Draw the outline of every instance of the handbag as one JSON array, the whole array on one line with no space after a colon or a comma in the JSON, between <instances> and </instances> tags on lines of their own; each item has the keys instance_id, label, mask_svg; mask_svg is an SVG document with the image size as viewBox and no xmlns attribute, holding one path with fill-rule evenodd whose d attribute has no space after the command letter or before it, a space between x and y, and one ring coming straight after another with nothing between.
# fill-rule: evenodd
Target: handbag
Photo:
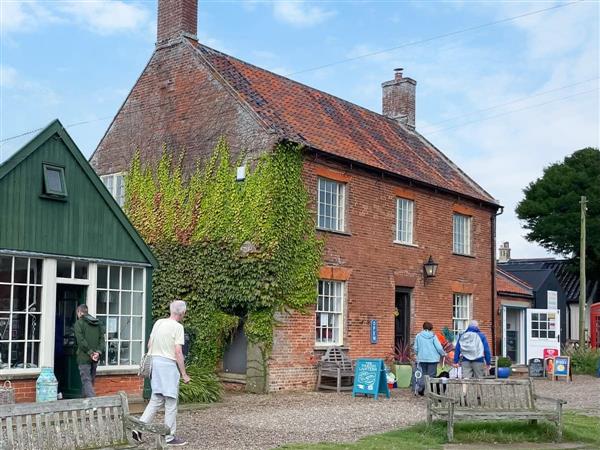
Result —
<instances>
[{"instance_id":1,"label":"handbag","mask_svg":"<svg viewBox=\"0 0 600 450\"><path fill-rule=\"evenodd\" d=\"M150 344L150 347L147 353L142 357L138 371L138 376L144 378L151 379L152 369L152 355L151 355L153 339ZM151 334L151 340L152 338L152 332Z\"/></svg>"},{"instance_id":2,"label":"handbag","mask_svg":"<svg viewBox=\"0 0 600 450\"><path fill-rule=\"evenodd\" d=\"M15 404L15 390L12 386L11 382L7 379L1 387L0 385L0 405L9 404Z\"/></svg>"}]
</instances>

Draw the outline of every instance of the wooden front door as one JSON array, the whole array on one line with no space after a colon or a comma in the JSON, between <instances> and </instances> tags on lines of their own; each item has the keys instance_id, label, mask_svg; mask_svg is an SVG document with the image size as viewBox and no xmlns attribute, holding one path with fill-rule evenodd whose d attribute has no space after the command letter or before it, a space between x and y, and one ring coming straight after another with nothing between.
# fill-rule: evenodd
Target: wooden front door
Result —
<instances>
[{"instance_id":1,"label":"wooden front door","mask_svg":"<svg viewBox=\"0 0 600 450\"><path fill-rule=\"evenodd\" d=\"M410 338L410 291L406 290L397 290L395 296L395 345L399 345L401 342L406 343Z\"/></svg>"}]
</instances>

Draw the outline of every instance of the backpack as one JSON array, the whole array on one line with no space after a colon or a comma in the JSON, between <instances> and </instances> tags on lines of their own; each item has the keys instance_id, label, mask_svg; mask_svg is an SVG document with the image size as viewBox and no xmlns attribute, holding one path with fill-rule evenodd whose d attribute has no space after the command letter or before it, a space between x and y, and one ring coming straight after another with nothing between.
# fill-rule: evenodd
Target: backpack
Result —
<instances>
[{"instance_id":1,"label":"backpack","mask_svg":"<svg viewBox=\"0 0 600 450\"><path fill-rule=\"evenodd\" d=\"M484 356L484 349L482 341L478 333L472 331L468 331L463 333L459 339L460 346L460 350L463 357L467 360L471 361L479 359Z\"/></svg>"}]
</instances>

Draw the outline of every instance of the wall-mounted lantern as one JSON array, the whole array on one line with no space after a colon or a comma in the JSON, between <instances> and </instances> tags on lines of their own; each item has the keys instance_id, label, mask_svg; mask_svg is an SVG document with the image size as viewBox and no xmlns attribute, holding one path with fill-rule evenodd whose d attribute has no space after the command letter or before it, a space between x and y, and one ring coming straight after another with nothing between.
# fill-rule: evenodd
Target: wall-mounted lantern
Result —
<instances>
[{"instance_id":1,"label":"wall-mounted lantern","mask_svg":"<svg viewBox=\"0 0 600 450\"><path fill-rule=\"evenodd\" d=\"M430 256L427 262L423 265L424 271L426 278L431 278L435 277L437 273L438 263L434 262L431 255Z\"/></svg>"}]
</instances>

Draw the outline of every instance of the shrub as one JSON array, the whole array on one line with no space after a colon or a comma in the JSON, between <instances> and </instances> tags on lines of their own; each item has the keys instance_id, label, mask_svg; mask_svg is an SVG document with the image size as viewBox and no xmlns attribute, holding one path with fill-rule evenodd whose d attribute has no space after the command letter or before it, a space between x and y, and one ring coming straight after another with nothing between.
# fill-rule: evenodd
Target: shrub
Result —
<instances>
[{"instance_id":1,"label":"shrub","mask_svg":"<svg viewBox=\"0 0 600 450\"><path fill-rule=\"evenodd\" d=\"M499 357L497 361L497 367L510 367L512 366L512 362L510 358L506 357Z\"/></svg>"},{"instance_id":2,"label":"shrub","mask_svg":"<svg viewBox=\"0 0 600 450\"><path fill-rule=\"evenodd\" d=\"M222 395L222 386L218 378L213 372L208 369L195 366L185 368L191 379L190 384L181 384L179 392L179 400L184 403L211 403L219 401Z\"/></svg>"},{"instance_id":3,"label":"shrub","mask_svg":"<svg viewBox=\"0 0 600 450\"><path fill-rule=\"evenodd\" d=\"M596 375L598 366L600 359L600 349L594 349L586 346L577 348L571 347L565 349L563 353L571 358L571 369L573 374L579 374Z\"/></svg>"}]
</instances>

